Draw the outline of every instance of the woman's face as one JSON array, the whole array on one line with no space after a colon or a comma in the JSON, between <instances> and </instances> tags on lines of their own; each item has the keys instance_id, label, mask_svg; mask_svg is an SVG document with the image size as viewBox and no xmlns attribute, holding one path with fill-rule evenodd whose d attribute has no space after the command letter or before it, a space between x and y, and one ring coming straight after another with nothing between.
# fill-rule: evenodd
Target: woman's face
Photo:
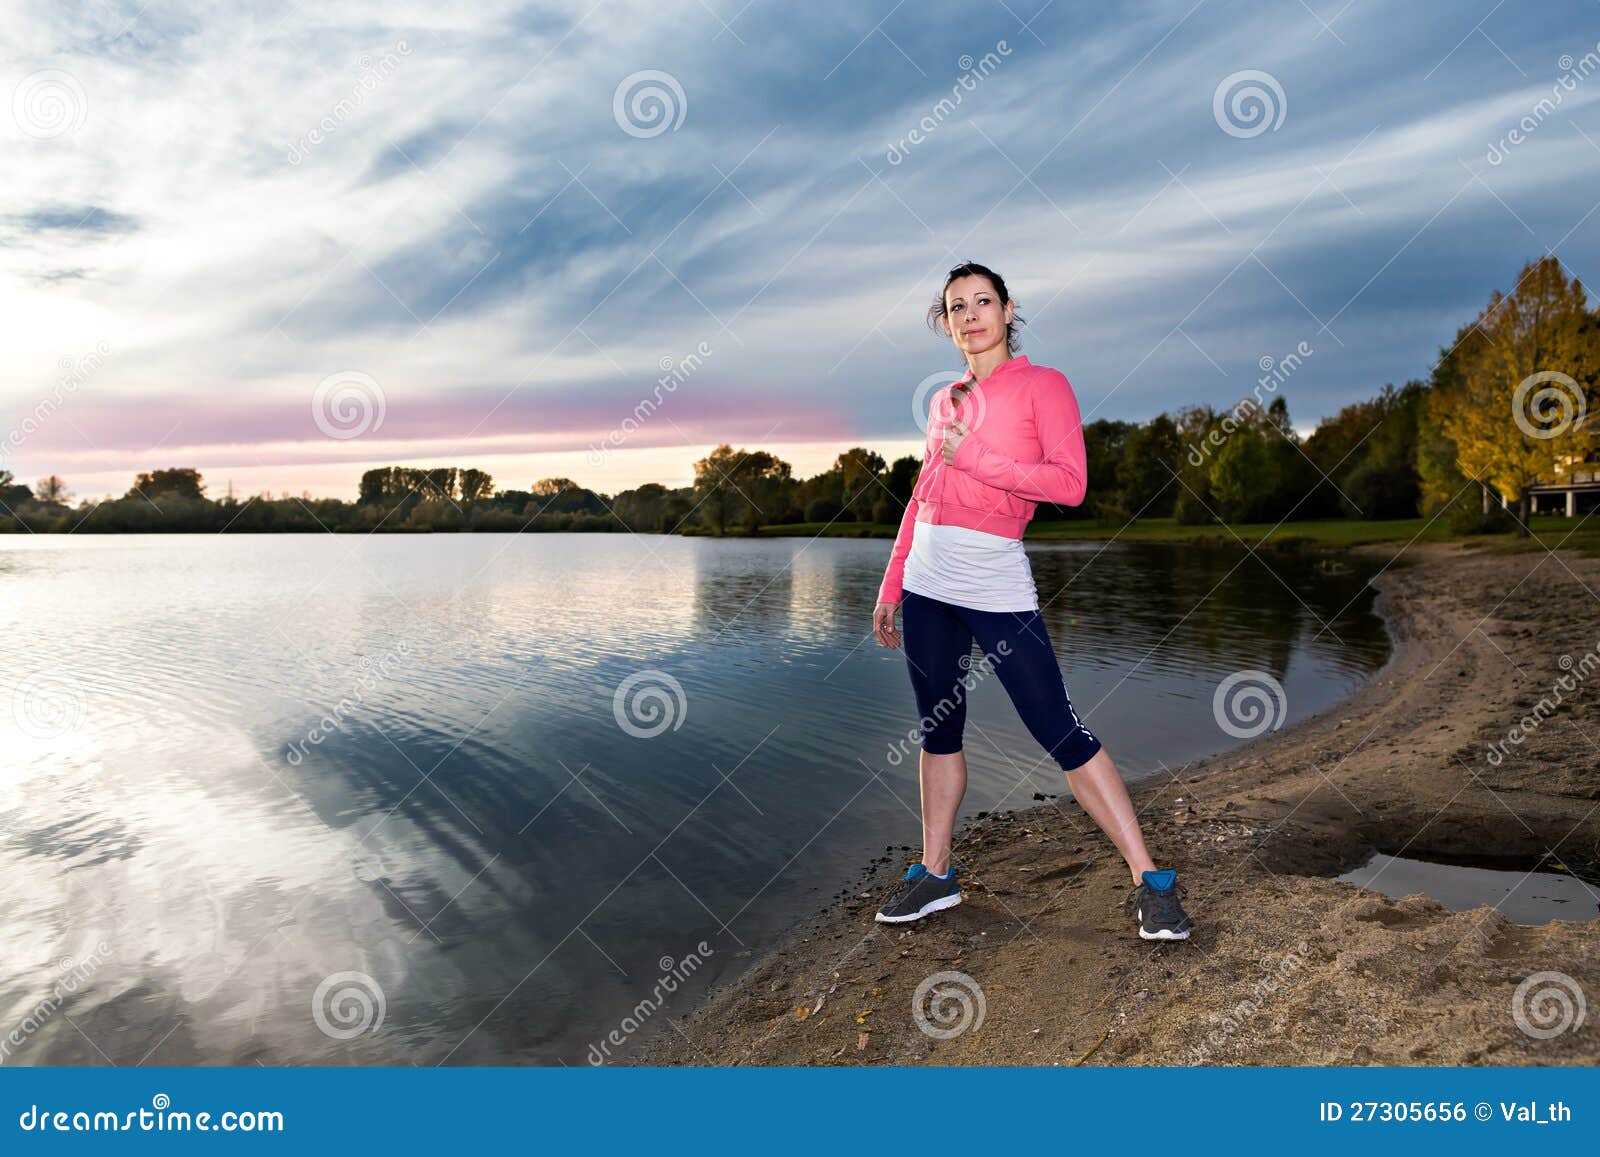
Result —
<instances>
[{"instance_id":1,"label":"woman's face","mask_svg":"<svg viewBox=\"0 0 1600 1157\"><path fill-rule=\"evenodd\" d=\"M1008 301L1002 306L988 278L976 273L953 280L945 290L946 324L956 346L967 356L978 355L1006 342L1007 326L1012 321L1013 303Z\"/></svg>"}]
</instances>

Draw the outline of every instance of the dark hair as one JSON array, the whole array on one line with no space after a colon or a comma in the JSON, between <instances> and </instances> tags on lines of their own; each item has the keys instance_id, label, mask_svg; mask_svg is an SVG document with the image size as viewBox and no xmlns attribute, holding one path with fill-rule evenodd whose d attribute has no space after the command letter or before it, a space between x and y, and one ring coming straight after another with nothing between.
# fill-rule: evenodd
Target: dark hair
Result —
<instances>
[{"instance_id":1,"label":"dark hair","mask_svg":"<svg viewBox=\"0 0 1600 1157\"><path fill-rule=\"evenodd\" d=\"M927 311L927 321L930 328L949 336L945 292L953 281L965 276L978 275L988 279L1000 301L1002 307L1011 300L1003 278L991 269L981 264L969 261L950 269L943 286ZM1013 322L1007 324L1006 339L1009 355L1015 356L1020 346L1020 337L1015 327L1026 322L1013 311Z\"/></svg>"}]
</instances>

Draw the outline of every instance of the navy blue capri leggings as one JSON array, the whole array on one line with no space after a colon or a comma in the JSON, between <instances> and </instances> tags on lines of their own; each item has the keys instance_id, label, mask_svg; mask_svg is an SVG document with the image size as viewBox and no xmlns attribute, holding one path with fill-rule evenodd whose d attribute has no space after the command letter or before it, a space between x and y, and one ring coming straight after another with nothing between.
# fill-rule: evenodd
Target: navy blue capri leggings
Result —
<instances>
[{"instance_id":1,"label":"navy blue capri leggings","mask_svg":"<svg viewBox=\"0 0 1600 1157\"><path fill-rule=\"evenodd\" d=\"M962 750L967 695L983 674L974 671L972 644L976 640L1031 734L1066 772L1082 767L1103 745L1075 713L1039 610L996 612L970 609L906 590L901 602L903 644L920 718L921 748L932 754L948 754Z\"/></svg>"}]
</instances>

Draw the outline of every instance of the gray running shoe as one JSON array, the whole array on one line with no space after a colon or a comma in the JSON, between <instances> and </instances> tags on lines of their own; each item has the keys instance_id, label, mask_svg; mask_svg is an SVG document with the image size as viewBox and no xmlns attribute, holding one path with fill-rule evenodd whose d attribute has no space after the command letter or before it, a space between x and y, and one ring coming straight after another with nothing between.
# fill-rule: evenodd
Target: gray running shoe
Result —
<instances>
[{"instance_id":1,"label":"gray running shoe","mask_svg":"<svg viewBox=\"0 0 1600 1157\"><path fill-rule=\"evenodd\" d=\"M958 871L953 865L946 878L934 877L920 861L909 868L894 893L874 917L878 922L897 923L914 921L936 911L954 906L961 902L961 891L957 879Z\"/></svg>"},{"instance_id":2,"label":"gray running shoe","mask_svg":"<svg viewBox=\"0 0 1600 1157\"><path fill-rule=\"evenodd\" d=\"M1141 880L1124 901L1124 910L1132 910L1139 923L1139 934L1142 939L1171 940L1187 939L1192 929L1192 922L1180 903L1180 896L1186 894L1184 884L1176 882L1176 872L1173 868L1160 871L1144 871Z\"/></svg>"}]
</instances>

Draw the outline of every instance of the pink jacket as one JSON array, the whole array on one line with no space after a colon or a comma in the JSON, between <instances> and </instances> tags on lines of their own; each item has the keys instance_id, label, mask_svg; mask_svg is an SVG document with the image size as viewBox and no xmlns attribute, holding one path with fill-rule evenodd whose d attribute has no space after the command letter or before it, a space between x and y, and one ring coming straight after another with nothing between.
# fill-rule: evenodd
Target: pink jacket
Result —
<instances>
[{"instance_id":1,"label":"pink jacket","mask_svg":"<svg viewBox=\"0 0 1600 1157\"><path fill-rule=\"evenodd\" d=\"M917 521L961 526L1020 539L1040 500L1065 505L1081 505L1087 489L1087 463L1078 404L1067 377L1056 369L1032 364L1021 354L1001 363L953 409L949 394L956 383L940 389L931 403L923 464L900 526L878 596L878 603L900 603L903 571ZM944 463L942 448L946 426L954 417L963 420L971 432L962 440L951 464ZM960 381L972 382L971 370Z\"/></svg>"}]
</instances>

